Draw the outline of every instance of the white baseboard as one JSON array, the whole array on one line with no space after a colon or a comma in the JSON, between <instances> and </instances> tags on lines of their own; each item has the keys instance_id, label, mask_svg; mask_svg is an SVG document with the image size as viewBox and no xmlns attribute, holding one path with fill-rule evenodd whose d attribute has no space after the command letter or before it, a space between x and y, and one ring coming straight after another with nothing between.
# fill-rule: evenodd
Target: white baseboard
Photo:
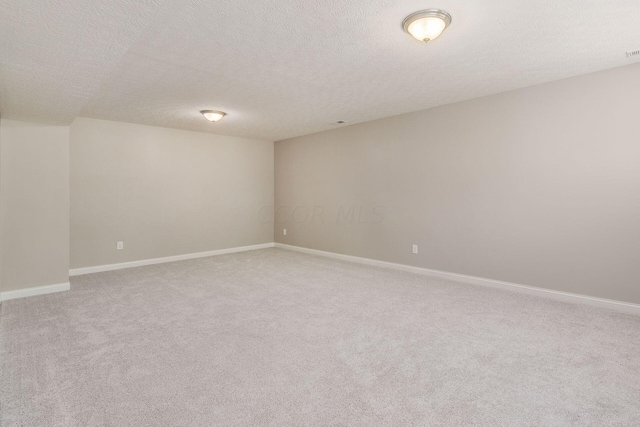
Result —
<instances>
[{"instance_id":1,"label":"white baseboard","mask_svg":"<svg viewBox=\"0 0 640 427\"><path fill-rule=\"evenodd\" d=\"M538 296L566 302L577 303L606 308L632 314L640 315L640 305L636 304L565 292L484 278L417 267L359 257L277 243L275 243L275 247L310 254L375 266L383 267L460 282L489 287Z\"/></svg>"},{"instance_id":2,"label":"white baseboard","mask_svg":"<svg viewBox=\"0 0 640 427\"><path fill-rule=\"evenodd\" d=\"M41 286L22 289L0 292L0 301L5 301L18 298L41 295L70 290L70 282Z\"/></svg>"},{"instance_id":3,"label":"white baseboard","mask_svg":"<svg viewBox=\"0 0 640 427\"><path fill-rule=\"evenodd\" d=\"M171 262L212 256L247 251L274 247L274 243L268 243L248 246L231 248L195 253L158 258L135 261L121 263L79 268L69 270L69 276L75 276L100 272L109 271L155 264Z\"/></svg>"}]
</instances>

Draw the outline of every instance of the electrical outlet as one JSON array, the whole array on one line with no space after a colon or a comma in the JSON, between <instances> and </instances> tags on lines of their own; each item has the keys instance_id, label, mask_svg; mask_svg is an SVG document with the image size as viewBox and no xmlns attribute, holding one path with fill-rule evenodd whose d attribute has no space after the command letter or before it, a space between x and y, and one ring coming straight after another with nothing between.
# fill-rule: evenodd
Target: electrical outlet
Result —
<instances>
[{"instance_id":1,"label":"electrical outlet","mask_svg":"<svg viewBox=\"0 0 640 427\"><path fill-rule=\"evenodd\" d=\"M412 248L413 255L414 254L418 254L418 245L416 245L414 244Z\"/></svg>"},{"instance_id":2,"label":"electrical outlet","mask_svg":"<svg viewBox=\"0 0 640 427\"><path fill-rule=\"evenodd\" d=\"M287 230L285 229L283 229L283 235L287 235Z\"/></svg>"},{"instance_id":3,"label":"electrical outlet","mask_svg":"<svg viewBox=\"0 0 640 427\"><path fill-rule=\"evenodd\" d=\"M117 250L122 250L124 247L124 243L122 241L118 241L120 242L117 242Z\"/></svg>"}]
</instances>

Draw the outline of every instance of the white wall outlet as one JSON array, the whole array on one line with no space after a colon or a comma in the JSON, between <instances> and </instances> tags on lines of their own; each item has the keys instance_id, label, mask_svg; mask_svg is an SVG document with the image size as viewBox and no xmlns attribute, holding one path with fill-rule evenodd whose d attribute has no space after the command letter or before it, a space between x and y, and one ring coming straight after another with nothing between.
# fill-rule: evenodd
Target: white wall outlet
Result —
<instances>
[{"instance_id":1,"label":"white wall outlet","mask_svg":"<svg viewBox=\"0 0 640 427\"><path fill-rule=\"evenodd\" d=\"M117 250L122 250L124 247L124 243L122 241L118 241L120 242L117 242Z\"/></svg>"},{"instance_id":2,"label":"white wall outlet","mask_svg":"<svg viewBox=\"0 0 640 427\"><path fill-rule=\"evenodd\" d=\"M283 235L287 235L287 230L285 229L283 229Z\"/></svg>"},{"instance_id":3,"label":"white wall outlet","mask_svg":"<svg viewBox=\"0 0 640 427\"><path fill-rule=\"evenodd\" d=\"M413 255L414 254L418 254L418 245L416 245L414 244L412 248Z\"/></svg>"}]
</instances>

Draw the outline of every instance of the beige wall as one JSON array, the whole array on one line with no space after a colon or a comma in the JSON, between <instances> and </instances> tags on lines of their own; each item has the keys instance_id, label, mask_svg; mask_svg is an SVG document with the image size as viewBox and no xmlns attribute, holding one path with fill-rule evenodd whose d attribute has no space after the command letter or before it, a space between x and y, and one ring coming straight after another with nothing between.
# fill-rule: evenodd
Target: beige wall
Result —
<instances>
[{"instance_id":1,"label":"beige wall","mask_svg":"<svg viewBox=\"0 0 640 427\"><path fill-rule=\"evenodd\" d=\"M68 282L69 254L69 127L45 125L2 119L0 123L0 218L2 239L0 245L2 264L2 292L32 287L64 283Z\"/></svg>"},{"instance_id":2,"label":"beige wall","mask_svg":"<svg viewBox=\"0 0 640 427\"><path fill-rule=\"evenodd\" d=\"M2 291L4 290L3 283L4 282L3 277L3 219L4 215L3 211L2 188L2 160L1 162L2 154L2 131L3 121L0 116L0 304L2 304Z\"/></svg>"},{"instance_id":3,"label":"beige wall","mask_svg":"<svg viewBox=\"0 0 640 427\"><path fill-rule=\"evenodd\" d=\"M3 219L4 215L3 211L2 188L2 131L3 121L0 116L0 304L2 304L2 291L4 290L3 281L4 283L3 274Z\"/></svg>"},{"instance_id":4,"label":"beige wall","mask_svg":"<svg viewBox=\"0 0 640 427\"><path fill-rule=\"evenodd\" d=\"M276 215L275 236L277 242L328 251L636 303L640 303L640 125L640 63L603 72L279 142L275 144ZM412 254L412 244L419 244L419 255Z\"/></svg>"},{"instance_id":5,"label":"beige wall","mask_svg":"<svg viewBox=\"0 0 640 427\"><path fill-rule=\"evenodd\" d=\"M255 140L84 118L77 118L71 126L71 268L95 266L273 242L273 142ZM116 241L124 241L124 250L116 250Z\"/></svg>"}]
</instances>

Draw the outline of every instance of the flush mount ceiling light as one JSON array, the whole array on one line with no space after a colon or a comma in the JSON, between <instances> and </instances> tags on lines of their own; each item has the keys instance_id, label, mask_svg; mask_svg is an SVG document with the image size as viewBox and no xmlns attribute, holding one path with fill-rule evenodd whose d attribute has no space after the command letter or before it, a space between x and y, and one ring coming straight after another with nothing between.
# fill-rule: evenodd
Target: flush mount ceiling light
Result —
<instances>
[{"instance_id":1,"label":"flush mount ceiling light","mask_svg":"<svg viewBox=\"0 0 640 427\"><path fill-rule=\"evenodd\" d=\"M403 29L417 40L422 41L426 43L438 37L451 23L451 17L447 12L436 9L429 9L413 13L405 18L403 22Z\"/></svg>"},{"instance_id":2,"label":"flush mount ceiling light","mask_svg":"<svg viewBox=\"0 0 640 427\"><path fill-rule=\"evenodd\" d=\"M202 110L201 113L206 119L212 122L216 122L222 119L222 118L227 114L221 111L211 110Z\"/></svg>"}]
</instances>

